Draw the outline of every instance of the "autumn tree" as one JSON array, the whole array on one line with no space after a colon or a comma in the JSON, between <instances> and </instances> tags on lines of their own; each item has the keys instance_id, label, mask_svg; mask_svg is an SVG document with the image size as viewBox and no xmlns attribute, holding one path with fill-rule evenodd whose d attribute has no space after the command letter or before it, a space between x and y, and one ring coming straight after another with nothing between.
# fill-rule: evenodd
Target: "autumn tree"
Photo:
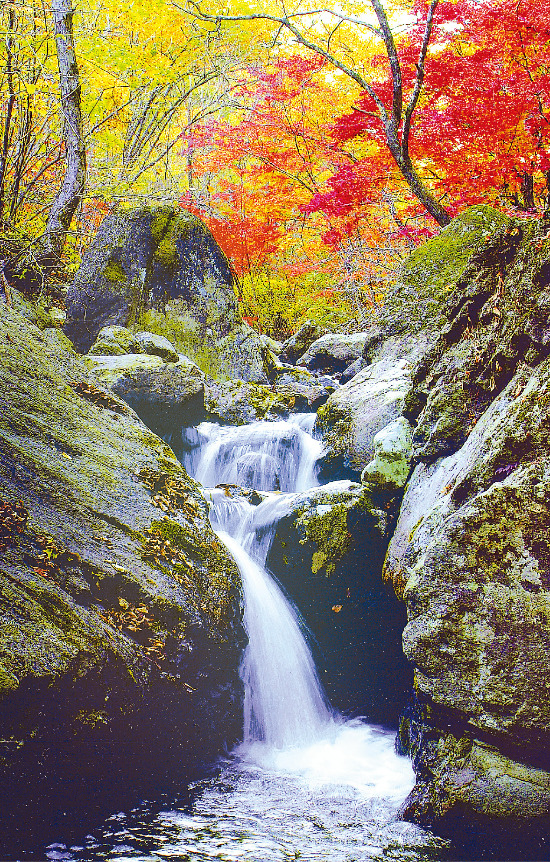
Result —
<instances>
[{"instance_id":1,"label":"autumn tree","mask_svg":"<svg viewBox=\"0 0 550 862\"><path fill-rule=\"evenodd\" d=\"M435 13L439 0L431 0L422 17L422 34L415 61L415 73L412 79L405 81L402 68L402 60L386 11L379 0L371 0L369 5L377 23L372 23L371 17L366 14L362 17L331 9L302 10L278 15L259 12L232 15L207 12L194 2L189 0L188 7L190 14L199 20L216 24L224 22L242 22L257 20L270 22L276 29L276 40L281 33L286 33L297 43L315 54L358 86L369 97L388 150L402 176L415 196L440 226L449 223L450 215L437 199L421 176L410 150L410 140L413 117L422 92L426 62ZM384 77L383 86L377 86L363 74L359 63L353 63L357 43L362 44L365 32L382 44L385 54L388 88Z\"/></svg>"}]
</instances>

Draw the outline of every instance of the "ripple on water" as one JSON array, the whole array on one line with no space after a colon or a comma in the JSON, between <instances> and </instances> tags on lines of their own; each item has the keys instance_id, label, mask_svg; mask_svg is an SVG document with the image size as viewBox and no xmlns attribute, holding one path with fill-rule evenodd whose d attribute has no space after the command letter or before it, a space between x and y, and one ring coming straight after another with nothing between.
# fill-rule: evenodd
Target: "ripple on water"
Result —
<instances>
[{"instance_id":1,"label":"ripple on water","mask_svg":"<svg viewBox=\"0 0 550 862\"><path fill-rule=\"evenodd\" d=\"M314 750L297 750L284 752L289 761L286 768L276 756L265 752L262 765L235 759L224 766L217 777L199 782L193 787L197 795L191 808L184 810L166 810L154 815L146 810L135 813L126 826L115 831L109 823L87 839L86 847L69 849L57 845L46 853L48 859L124 862L156 862L218 859L222 862L285 862L298 859L310 862L361 862L378 859L412 862L445 859L445 843L415 825L396 820L396 811L404 787L398 786L384 797L374 795L373 786L378 780L349 783L327 783L327 769L313 766ZM289 771L292 757L298 772ZM384 781L388 786L388 778L386 769Z\"/></svg>"}]
</instances>

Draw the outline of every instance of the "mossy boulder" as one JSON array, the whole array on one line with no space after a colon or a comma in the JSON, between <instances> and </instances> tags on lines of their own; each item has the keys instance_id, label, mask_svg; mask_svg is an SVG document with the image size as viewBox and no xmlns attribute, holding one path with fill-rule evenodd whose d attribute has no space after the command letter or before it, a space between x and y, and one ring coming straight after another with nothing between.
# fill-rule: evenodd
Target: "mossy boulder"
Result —
<instances>
[{"instance_id":1,"label":"mossy boulder","mask_svg":"<svg viewBox=\"0 0 550 862\"><path fill-rule=\"evenodd\" d=\"M326 329L307 319L293 335L282 344L282 348L279 354L281 359L286 362L295 363L299 358L305 354L308 349L317 339L326 334Z\"/></svg>"},{"instance_id":2,"label":"mossy boulder","mask_svg":"<svg viewBox=\"0 0 550 862\"><path fill-rule=\"evenodd\" d=\"M270 420L287 416L295 407L295 396L277 392L270 386L239 380L221 381L208 378L205 387L205 406L207 418L212 421L224 424L239 425L246 424L259 420Z\"/></svg>"},{"instance_id":3,"label":"mossy boulder","mask_svg":"<svg viewBox=\"0 0 550 862\"><path fill-rule=\"evenodd\" d=\"M150 354L127 354L123 356L86 356L84 362L97 380L123 399L153 431L166 440L176 439L182 428L196 424L205 418L204 391L205 377L199 368L185 356L179 356L177 362L167 362L158 355Z\"/></svg>"},{"instance_id":4,"label":"mossy boulder","mask_svg":"<svg viewBox=\"0 0 550 862\"><path fill-rule=\"evenodd\" d=\"M410 337L426 328L435 332L445 321L443 313L445 302L461 281L472 257L495 233L508 225L511 219L488 205L477 205L467 209L453 219L446 228L415 250L404 262L395 284L389 291L377 319L379 341L405 333Z\"/></svg>"},{"instance_id":5,"label":"mossy boulder","mask_svg":"<svg viewBox=\"0 0 550 862\"><path fill-rule=\"evenodd\" d=\"M193 317L184 301L175 300L168 303L162 312L152 309L145 312L140 318L135 328L154 332L169 339L179 353L183 353L190 358L209 376L218 380L236 379L251 382L265 384L269 383L269 370L270 364L267 358L270 352L262 337L246 324L238 321L233 323L229 331L220 337L217 329L210 327L205 328Z\"/></svg>"},{"instance_id":6,"label":"mossy boulder","mask_svg":"<svg viewBox=\"0 0 550 862\"><path fill-rule=\"evenodd\" d=\"M317 411L319 407L325 403L329 397L338 387L338 383L332 378L322 375L318 377L305 369L296 368L291 370L287 366L277 377L274 386L275 391L280 395L293 399L295 410L306 412Z\"/></svg>"},{"instance_id":7,"label":"mossy boulder","mask_svg":"<svg viewBox=\"0 0 550 862\"><path fill-rule=\"evenodd\" d=\"M491 237L515 230L510 219L489 206L474 206L460 214L441 232L412 253L402 266L398 279L386 296L384 305L373 318L372 323L362 335L363 345L362 360L366 365L332 396L319 413L318 425L327 449L325 472L327 476L357 476L373 456L373 438L383 427L404 414L413 422L426 402L426 396L418 384L427 373L436 344L442 337L442 329L448 326L448 306L454 293L460 298L465 284L475 277L479 256L486 248L489 258L495 258L495 250L490 253ZM460 437L460 427L465 412L459 391L444 418L435 404L440 430L446 425L446 436L457 441ZM463 379L457 366L454 380L458 391Z\"/></svg>"},{"instance_id":8,"label":"mossy boulder","mask_svg":"<svg viewBox=\"0 0 550 862\"><path fill-rule=\"evenodd\" d=\"M265 347L261 338L252 328L245 324L240 324L232 328L231 332L216 341L214 347L215 352L218 358L220 376L230 379L238 379L248 382L264 384L269 382L268 372L269 362L266 369L266 360L270 351Z\"/></svg>"},{"instance_id":9,"label":"mossy boulder","mask_svg":"<svg viewBox=\"0 0 550 862\"><path fill-rule=\"evenodd\" d=\"M103 327L100 331L96 340L88 352L89 355L108 356L120 356L128 354L140 353L158 356L168 362L178 362L179 356L173 344L166 338L155 333L145 331L133 332L129 328L120 326Z\"/></svg>"},{"instance_id":10,"label":"mossy boulder","mask_svg":"<svg viewBox=\"0 0 550 862\"><path fill-rule=\"evenodd\" d=\"M419 339L409 342L402 339L394 344L387 344L385 356L362 370L347 383L336 390L318 411L316 426L321 431L327 452L323 462L323 469L328 478L343 474L359 478L362 471L375 455L375 436L402 415L405 407L405 400L411 389L415 369L426 343Z\"/></svg>"},{"instance_id":11,"label":"mossy boulder","mask_svg":"<svg viewBox=\"0 0 550 862\"><path fill-rule=\"evenodd\" d=\"M353 362L361 357L365 343L365 335L361 333L344 334L328 333L315 340L309 347L306 352L297 359L296 364L305 367L310 370L322 371L328 373L334 373L341 372Z\"/></svg>"},{"instance_id":12,"label":"mossy boulder","mask_svg":"<svg viewBox=\"0 0 550 862\"><path fill-rule=\"evenodd\" d=\"M85 254L67 297L67 320L65 331L79 351L86 353L104 326L137 324L148 309L164 310L170 300L178 299L201 331L212 330L218 337L225 335L240 321L229 263L207 229L199 219L174 204L154 207L122 208L104 219L94 241Z\"/></svg>"},{"instance_id":13,"label":"mossy boulder","mask_svg":"<svg viewBox=\"0 0 550 862\"><path fill-rule=\"evenodd\" d=\"M412 456L412 446L413 432L410 423L403 417L399 417L376 434L373 439L374 457L364 469L361 475L361 480L364 485L382 490L397 491L404 488L409 475Z\"/></svg>"},{"instance_id":14,"label":"mossy boulder","mask_svg":"<svg viewBox=\"0 0 550 862\"><path fill-rule=\"evenodd\" d=\"M390 724L395 723L411 683L411 673L400 649L400 635L404 622L403 608L380 578L380 571L393 521L388 509L374 500L365 489L356 483L341 481L297 495L288 513L279 521L266 563L290 593L315 640L320 677L334 706L343 711L368 716L372 721Z\"/></svg>"},{"instance_id":15,"label":"mossy boulder","mask_svg":"<svg viewBox=\"0 0 550 862\"><path fill-rule=\"evenodd\" d=\"M413 440L413 471L386 559L385 572L407 605L408 622L403 634L404 652L415 668L415 689L423 711L416 731L406 733L419 780L404 810L407 817L459 836L465 822L504 836L515 829L521 839L544 832L550 821L550 765L545 753L550 740L550 695L548 675L550 664L550 551L546 527L550 519L550 338L550 245L547 222L504 220L491 236L483 238L442 307L440 331L416 369L404 411L416 427Z\"/></svg>"},{"instance_id":16,"label":"mossy boulder","mask_svg":"<svg viewBox=\"0 0 550 862\"><path fill-rule=\"evenodd\" d=\"M235 741L240 731L240 685L237 671L241 644L238 571L210 528L206 503L169 448L143 424L121 399L101 386L74 352L62 349L24 317L0 303L0 649L0 711L4 741L0 763L4 852L32 844L35 827L43 844L65 818L122 805L124 800L182 784L201 750L212 756L226 740Z\"/></svg>"}]
</instances>

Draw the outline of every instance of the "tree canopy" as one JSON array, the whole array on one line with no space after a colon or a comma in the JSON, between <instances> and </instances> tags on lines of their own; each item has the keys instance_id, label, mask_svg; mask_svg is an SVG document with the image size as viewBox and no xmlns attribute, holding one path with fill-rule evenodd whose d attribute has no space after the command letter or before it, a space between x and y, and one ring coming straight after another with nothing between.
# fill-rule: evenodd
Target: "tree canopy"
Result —
<instances>
[{"instance_id":1,"label":"tree canopy","mask_svg":"<svg viewBox=\"0 0 550 862\"><path fill-rule=\"evenodd\" d=\"M540 214L548 205L550 177L550 10L532 0L431 0L347 2L317 8L307 0L289 10L281 0L263 4L230 0L222 7L207 0L139 0L124 8L110 0L82 0L73 8L68 0L7 0L0 11L0 76L3 107L0 132L0 218L3 260L42 247L55 221L61 257L60 279L70 278L82 250L105 214L125 201L176 199L203 217L230 258L237 274L244 315L265 329L292 328L310 311L332 325L364 314L383 298L384 286L411 245L434 232L468 204L486 202L517 213ZM59 30L62 14L69 15L73 55L63 58L61 49L71 47ZM63 188L71 203L59 218Z\"/></svg>"}]
</instances>

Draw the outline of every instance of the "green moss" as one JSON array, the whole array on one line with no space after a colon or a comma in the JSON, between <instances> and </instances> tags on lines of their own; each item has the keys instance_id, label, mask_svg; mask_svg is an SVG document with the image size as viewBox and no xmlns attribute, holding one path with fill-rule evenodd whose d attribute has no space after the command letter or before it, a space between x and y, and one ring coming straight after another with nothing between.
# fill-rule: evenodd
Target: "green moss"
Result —
<instances>
[{"instance_id":1,"label":"green moss","mask_svg":"<svg viewBox=\"0 0 550 862\"><path fill-rule=\"evenodd\" d=\"M436 298L440 298L448 293L455 285L474 251L500 227L510 221L506 216L488 205L472 206L458 216L438 235L434 237L412 253L403 266L403 280L414 284L423 295L428 294Z\"/></svg>"},{"instance_id":2,"label":"green moss","mask_svg":"<svg viewBox=\"0 0 550 862\"><path fill-rule=\"evenodd\" d=\"M319 515L303 514L297 524L303 529L305 536L299 540L301 544L312 543L318 547L312 558L312 573L316 574L324 568L327 578L334 573L337 564L349 551L352 537L347 528L347 507L343 502L330 507L329 511Z\"/></svg>"},{"instance_id":3,"label":"green moss","mask_svg":"<svg viewBox=\"0 0 550 862\"><path fill-rule=\"evenodd\" d=\"M153 260L168 271L176 271L181 264L181 260L177 245L178 241L186 239L192 229L201 223L197 218L186 213L175 213L172 208L165 209L161 208L155 216L152 226L153 239L157 245Z\"/></svg>"},{"instance_id":4,"label":"green moss","mask_svg":"<svg viewBox=\"0 0 550 862\"><path fill-rule=\"evenodd\" d=\"M127 282L127 277L121 265L118 261L112 259L107 262L103 271L103 276L110 282L114 283Z\"/></svg>"},{"instance_id":5,"label":"green moss","mask_svg":"<svg viewBox=\"0 0 550 862\"><path fill-rule=\"evenodd\" d=\"M232 592L237 583L238 573L235 565L225 550L215 538L204 538L204 533L197 530L193 531L168 518L151 523L151 532L181 551L195 564L192 568L179 562L168 567L161 564L156 566L167 574L173 575L192 586L196 594L196 606L217 626L223 626L227 620L231 608Z\"/></svg>"},{"instance_id":6,"label":"green moss","mask_svg":"<svg viewBox=\"0 0 550 862\"><path fill-rule=\"evenodd\" d=\"M109 719L108 714L105 710L88 710L82 709L75 715L75 720L89 728L94 729L99 726L108 724Z\"/></svg>"},{"instance_id":7,"label":"green moss","mask_svg":"<svg viewBox=\"0 0 550 862\"><path fill-rule=\"evenodd\" d=\"M0 693L4 691L8 691L16 689L19 685L19 681L15 674L11 673L2 665L0 665Z\"/></svg>"},{"instance_id":8,"label":"green moss","mask_svg":"<svg viewBox=\"0 0 550 862\"><path fill-rule=\"evenodd\" d=\"M142 313L135 325L135 331L148 331L166 337L175 347L178 352L185 355L197 364L204 373L216 379L227 379L227 375L222 374L220 357L214 341L199 331L198 323L189 315L177 313L173 315L166 314L152 309Z\"/></svg>"},{"instance_id":9,"label":"green moss","mask_svg":"<svg viewBox=\"0 0 550 862\"><path fill-rule=\"evenodd\" d=\"M151 226L151 231L154 242L158 245L162 240L169 224L174 214L173 208L169 206L163 206L152 208L153 218Z\"/></svg>"}]
</instances>

